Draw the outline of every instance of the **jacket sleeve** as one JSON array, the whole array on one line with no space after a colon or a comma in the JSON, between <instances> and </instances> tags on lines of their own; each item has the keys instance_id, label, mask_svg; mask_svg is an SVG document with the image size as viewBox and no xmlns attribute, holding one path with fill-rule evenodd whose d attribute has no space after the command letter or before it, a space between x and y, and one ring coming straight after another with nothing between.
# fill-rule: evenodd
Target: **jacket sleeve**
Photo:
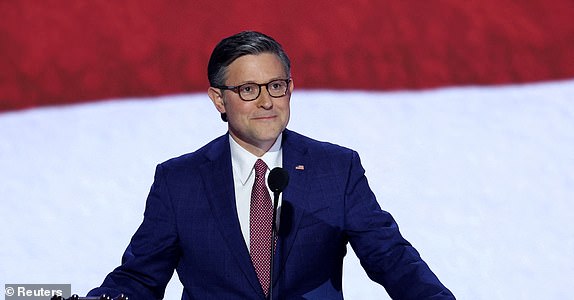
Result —
<instances>
[{"instance_id":1,"label":"jacket sleeve","mask_svg":"<svg viewBox=\"0 0 574 300\"><path fill-rule=\"evenodd\" d=\"M351 245L360 260L361 264L370 278L384 287L393 299L455 299L452 293L444 286L421 258L416 249L406 240L400 234L397 223L389 213L381 209L373 193L368 185L358 154L353 152L345 194L345 230Z\"/></svg>"},{"instance_id":2,"label":"jacket sleeve","mask_svg":"<svg viewBox=\"0 0 574 300\"><path fill-rule=\"evenodd\" d=\"M150 299L162 299L164 295L166 286L172 276L180 256L175 218L175 213L165 178L163 169L160 164L156 169L154 181L147 199L143 222L134 235L122 258L122 264L107 276L101 286L89 292L87 296L100 296L104 294L113 297L123 293L131 299L145 300Z\"/></svg>"}]
</instances>

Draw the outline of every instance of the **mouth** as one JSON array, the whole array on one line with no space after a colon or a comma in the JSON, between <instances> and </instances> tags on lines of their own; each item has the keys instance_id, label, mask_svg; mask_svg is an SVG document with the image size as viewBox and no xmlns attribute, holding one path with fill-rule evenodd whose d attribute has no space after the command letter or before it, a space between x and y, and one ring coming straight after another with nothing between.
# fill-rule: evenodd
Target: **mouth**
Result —
<instances>
[{"instance_id":1,"label":"mouth","mask_svg":"<svg viewBox=\"0 0 574 300\"><path fill-rule=\"evenodd\" d=\"M265 121L266 120L272 120L276 118L278 116L274 115L270 115L268 116L258 116L252 117L252 120L261 120Z\"/></svg>"}]
</instances>

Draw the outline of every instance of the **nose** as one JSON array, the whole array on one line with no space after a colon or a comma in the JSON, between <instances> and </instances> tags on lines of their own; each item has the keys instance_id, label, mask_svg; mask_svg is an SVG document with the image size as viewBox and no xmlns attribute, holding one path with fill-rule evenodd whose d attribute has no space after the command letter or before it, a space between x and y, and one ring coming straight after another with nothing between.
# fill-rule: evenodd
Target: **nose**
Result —
<instances>
[{"instance_id":1,"label":"nose","mask_svg":"<svg viewBox=\"0 0 574 300\"><path fill-rule=\"evenodd\" d=\"M262 90L260 93L259 98L256 100L259 107L261 107L265 109L271 109L273 106L272 98L267 90L267 87L264 86L260 88L263 89L265 89L265 91Z\"/></svg>"}]
</instances>

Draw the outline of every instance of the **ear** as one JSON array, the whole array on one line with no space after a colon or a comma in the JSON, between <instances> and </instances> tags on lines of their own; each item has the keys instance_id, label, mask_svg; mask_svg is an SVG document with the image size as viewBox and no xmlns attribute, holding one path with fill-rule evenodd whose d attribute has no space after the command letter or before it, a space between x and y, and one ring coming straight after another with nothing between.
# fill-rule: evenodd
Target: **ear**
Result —
<instances>
[{"instance_id":1,"label":"ear","mask_svg":"<svg viewBox=\"0 0 574 300\"><path fill-rule=\"evenodd\" d=\"M213 87L209 87L208 91L208 95L209 97L212 101L216 108L220 113L224 113L226 112L225 108L225 104L223 98L223 94L222 90Z\"/></svg>"},{"instance_id":2,"label":"ear","mask_svg":"<svg viewBox=\"0 0 574 300\"><path fill-rule=\"evenodd\" d=\"M294 87L294 83L292 78L289 83L289 94L292 94Z\"/></svg>"}]
</instances>

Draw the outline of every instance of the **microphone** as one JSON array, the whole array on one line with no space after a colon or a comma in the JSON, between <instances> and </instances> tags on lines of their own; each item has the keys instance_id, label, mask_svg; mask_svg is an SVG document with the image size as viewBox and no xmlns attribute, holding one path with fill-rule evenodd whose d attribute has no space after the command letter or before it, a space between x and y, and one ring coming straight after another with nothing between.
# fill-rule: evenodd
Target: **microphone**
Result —
<instances>
[{"instance_id":1,"label":"microphone","mask_svg":"<svg viewBox=\"0 0 574 300\"><path fill-rule=\"evenodd\" d=\"M268 178L268 184L270 189L275 193L281 193L285 188L288 185L289 177L288 173L284 169L280 167L277 167L272 170L271 170L269 175Z\"/></svg>"},{"instance_id":2,"label":"microphone","mask_svg":"<svg viewBox=\"0 0 574 300\"><path fill-rule=\"evenodd\" d=\"M281 192L285 189L288 184L289 180L289 176L287 171L280 167L277 167L270 171L268 178L268 185L274 195L273 207L272 236L271 243L270 278L269 295L269 299L273 300L273 275L274 263L275 245L275 241L277 233L277 210L279 197Z\"/></svg>"}]
</instances>

